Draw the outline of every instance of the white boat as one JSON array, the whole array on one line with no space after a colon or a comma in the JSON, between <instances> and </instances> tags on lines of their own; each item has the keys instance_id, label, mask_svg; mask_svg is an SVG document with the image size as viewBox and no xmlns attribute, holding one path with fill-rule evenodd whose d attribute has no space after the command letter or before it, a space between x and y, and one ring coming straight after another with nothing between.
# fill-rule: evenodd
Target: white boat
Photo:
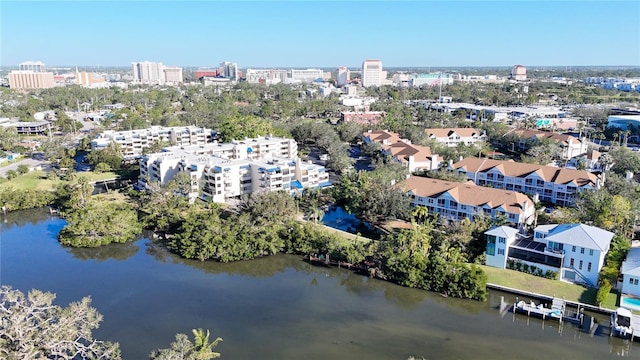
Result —
<instances>
[{"instance_id":1,"label":"white boat","mask_svg":"<svg viewBox=\"0 0 640 360\"><path fill-rule=\"evenodd\" d=\"M552 307L553 308L546 308L543 303L535 304L532 300L528 303L524 301L520 301L514 304L514 311L522 313L526 313L528 315L534 315L544 318L552 318L561 320L563 316L561 309Z\"/></svg>"},{"instance_id":2,"label":"white boat","mask_svg":"<svg viewBox=\"0 0 640 360\"><path fill-rule=\"evenodd\" d=\"M611 314L610 325L610 335L614 335L620 337L625 338L633 336L633 328L631 324L632 314L630 310L623 308L618 308L615 312Z\"/></svg>"}]
</instances>

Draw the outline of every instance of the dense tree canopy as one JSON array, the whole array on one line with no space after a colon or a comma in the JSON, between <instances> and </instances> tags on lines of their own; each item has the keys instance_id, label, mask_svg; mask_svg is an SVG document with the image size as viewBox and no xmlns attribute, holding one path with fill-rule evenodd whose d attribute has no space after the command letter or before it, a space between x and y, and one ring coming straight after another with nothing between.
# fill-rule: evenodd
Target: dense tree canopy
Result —
<instances>
[{"instance_id":1,"label":"dense tree canopy","mask_svg":"<svg viewBox=\"0 0 640 360\"><path fill-rule=\"evenodd\" d=\"M91 299L87 297L78 302L73 302L67 307L62 307L54 304L55 294L32 289L27 295L4 285L0 290L0 317L2 321L0 328L0 358L21 360L34 359L120 359L119 344L93 339L93 330L97 329L103 317L95 308L91 307Z\"/></svg>"}]
</instances>

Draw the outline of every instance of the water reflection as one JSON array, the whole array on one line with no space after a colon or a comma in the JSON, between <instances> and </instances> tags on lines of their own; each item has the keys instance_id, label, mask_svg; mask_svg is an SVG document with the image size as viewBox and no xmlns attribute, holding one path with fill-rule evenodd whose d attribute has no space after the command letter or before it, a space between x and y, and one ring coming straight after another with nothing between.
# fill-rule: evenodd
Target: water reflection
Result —
<instances>
[{"instance_id":1,"label":"water reflection","mask_svg":"<svg viewBox=\"0 0 640 360\"><path fill-rule=\"evenodd\" d=\"M17 227L23 226L28 224L33 225L46 220L50 218L49 208L39 208L35 209L31 209L18 211L7 212L5 215L0 212L0 229L4 230L8 230ZM57 235L57 232L54 234Z\"/></svg>"},{"instance_id":2,"label":"water reflection","mask_svg":"<svg viewBox=\"0 0 640 360\"><path fill-rule=\"evenodd\" d=\"M144 359L152 349L168 346L177 331L189 333L192 328L204 327L225 339L219 348L225 359L246 359L258 357L272 359L407 359L410 355L432 359L537 359L544 357L563 359L602 359L636 355L637 345L597 332L592 337L569 322L560 327L557 321L545 321L500 311L501 302L513 303L514 296L491 291L486 303L448 298L425 291L405 288L340 269L310 266L298 256L281 255L249 261L225 264L181 259L148 238L104 248L72 250L61 247L53 234L63 226L63 221L46 217L34 226L28 221L3 233L2 242L1 282L22 290L37 288L58 293L57 301L66 304L88 295L92 297L94 306L104 315L104 322L95 337L120 342L124 359Z\"/></svg>"},{"instance_id":3,"label":"water reflection","mask_svg":"<svg viewBox=\"0 0 640 360\"><path fill-rule=\"evenodd\" d=\"M115 243L97 247L95 248L71 247L64 247L73 258L81 260L93 260L98 261L115 260L122 261L128 259L138 253L139 247L136 242L129 242L125 243Z\"/></svg>"}]
</instances>

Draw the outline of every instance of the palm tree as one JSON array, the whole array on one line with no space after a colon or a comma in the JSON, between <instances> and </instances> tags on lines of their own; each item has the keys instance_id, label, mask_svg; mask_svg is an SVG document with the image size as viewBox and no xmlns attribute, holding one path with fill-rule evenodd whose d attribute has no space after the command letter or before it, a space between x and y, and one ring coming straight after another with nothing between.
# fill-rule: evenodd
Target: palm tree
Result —
<instances>
[{"instance_id":1,"label":"palm tree","mask_svg":"<svg viewBox=\"0 0 640 360\"><path fill-rule=\"evenodd\" d=\"M195 342L192 355L193 359L202 360L207 360L221 357L221 354L212 351L218 344L223 339L219 337L212 342L209 342L210 331L206 329L206 332L201 328L197 329L193 329L192 332L194 336L194 340Z\"/></svg>"}]
</instances>

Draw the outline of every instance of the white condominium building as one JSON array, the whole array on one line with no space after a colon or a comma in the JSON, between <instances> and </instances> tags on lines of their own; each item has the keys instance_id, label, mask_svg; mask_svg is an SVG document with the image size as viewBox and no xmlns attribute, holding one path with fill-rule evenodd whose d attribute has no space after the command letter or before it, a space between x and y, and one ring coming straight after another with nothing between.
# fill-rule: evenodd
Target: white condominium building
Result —
<instances>
[{"instance_id":1,"label":"white condominium building","mask_svg":"<svg viewBox=\"0 0 640 360\"><path fill-rule=\"evenodd\" d=\"M97 135L95 139L91 141L91 150L97 150L108 147L111 143L115 143L119 145L125 158L132 158L141 155L145 149L156 141L165 142L177 145L203 145L207 143L212 142L215 132L209 129L194 126L172 127L153 126L145 129L122 131L107 130Z\"/></svg>"},{"instance_id":2,"label":"white condominium building","mask_svg":"<svg viewBox=\"0 0 640 360\"><path fill-rule=\"evenodd\" d=\"M364 60L362 66L362 87L381 86L383 79L382 62L379 60Z\"/></svg>"},{"instance_id":3,"label":"white condominium building","mask_svg":"<svg viewBox=\"0 0 640 360\"><path fill-rule=\"evenodd\" d=\"M162 152L143 156L139 161L140 167L140 176L138 184L141 188L146 186L146 181L159 181L164 187L180 170L189 173L191 180L190 200L200 196L205 200L223 203L227 199L259 191L273 191L284 190L294 194L304 189L330 185L327 172L324 167L301 161L296 155L297 145L294 140L281 138L256 138L220 144L216 143L199 146L169 147Z\"/></svg>"}]
</instances>

